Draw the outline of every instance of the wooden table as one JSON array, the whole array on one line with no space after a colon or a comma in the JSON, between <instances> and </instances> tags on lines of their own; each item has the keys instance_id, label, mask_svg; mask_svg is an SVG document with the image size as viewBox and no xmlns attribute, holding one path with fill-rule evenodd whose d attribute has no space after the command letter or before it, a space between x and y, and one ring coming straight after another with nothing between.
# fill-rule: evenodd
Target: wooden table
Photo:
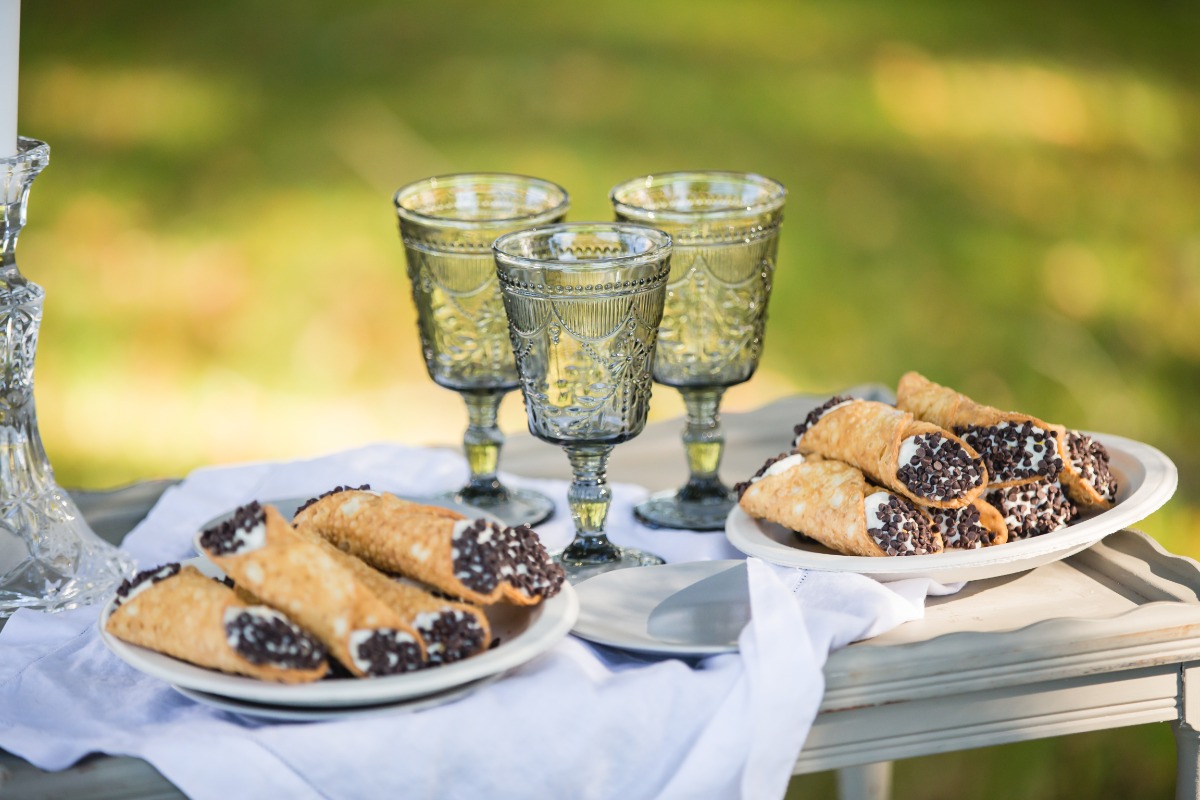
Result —
<instances>
[{"instance_id":1,"label":"wooden table","mask_svg":"<svg viewBox=\"0 0 1200 800\"><path fill-rule=\"evenodd\" d=\"M932 599L925 618L832 654L826 666L827 691L819 715L795 766L796 774L838 769L842 798L884 798L890 793L890 760L1153 722L1172 722L1178 748L1177 798L1200 798L1200 568L1194 561L1167 553L1142 534L1124 530L1072 558L1012 576L972 583L956 596ZM0 795L26 798L75 797L179 797L179 793L145 762L128 758L92 757L64 773L45 773L0 751ZM786 446L792 425L803 417L813 401L794 397L748 414L724 416L728 443L723 476L740 480ZM669 488L685 478L677 421L652 425L642 436L614 450L609 479L637 483L652 489ZM80 493L80 506L101 534L117 541L147 510L167 484L160 481L109 493ZM566 459L561 452L525 435L511 440L503 456L504 469L528 476L566 477Z\"/></svg>"}]
</instances>

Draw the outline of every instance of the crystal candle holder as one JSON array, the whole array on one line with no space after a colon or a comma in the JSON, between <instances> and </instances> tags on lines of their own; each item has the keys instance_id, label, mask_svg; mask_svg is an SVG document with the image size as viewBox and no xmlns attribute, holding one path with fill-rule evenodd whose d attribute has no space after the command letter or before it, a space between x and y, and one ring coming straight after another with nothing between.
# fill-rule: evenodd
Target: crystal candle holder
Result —
<instances>
[{"instance_id":1,"label":"crystal candle holder","mask_svg":"<svg viewBox=\"0 0 1200 800\"><path fill-rule=\"evenodd\" d=\"M0 618L6 618L20 608L54 611L100 602L114 590L122 578L132 573L132 563L125 555L97 536L89 527L68 494L57 485L39 433L33 391L33 371L45 291L22 276L15 261L15 247L26 218L27 200L32 181L49 162L48 144L20 136L17 155L0 159L0 175L3 181L3 240L0 248L0 355L3 359L3 372L0 376Z\"/></svg>"}]
</instances>

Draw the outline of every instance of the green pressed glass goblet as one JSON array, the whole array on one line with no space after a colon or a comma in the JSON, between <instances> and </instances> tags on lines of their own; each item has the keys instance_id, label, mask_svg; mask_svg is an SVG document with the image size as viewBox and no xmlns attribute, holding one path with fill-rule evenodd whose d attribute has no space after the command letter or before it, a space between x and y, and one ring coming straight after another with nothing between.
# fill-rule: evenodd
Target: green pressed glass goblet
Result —
<instances>
[{"instance_id":1,"label":"green pressed glass goblet","mask_svg":"<svg viewBox=\"0 0 1200 800\"><path fill-rule=\"evenodd\" d=\"M653 380L651 370L669 270L672 238L657 229L625 223L569 223L516 232L498 238L493 247L530 429L541 440L564 447L574 475L567 495L576 535L565 550L554 555L573 582L618 568L662 563L661 557L610 543L604 528L611 498L606 479L607 458L614 446L639 434L645 426Z\"/></svg>"},{"instance_id":2,"label":"green pressed glass goblet","mask_svg":"<svg viewBox=\"0 0 1200 800\"><path fill-rule=\"evenodd\" d=\"M496 422L499 406L505 394L519 387L517 368L511 347L491 249L492 242L503 233L562 220L570 204L565 190L551 182L519 175L479 173L432 177L400 188L394 197L418 321L419 334L426 367L434 383L461 393L467 405L468 425L463 444L471 474L465 486L441 497L484 510L513 525L538 523L553 514L554 502L540 493L506 487L496 476L504 438Z\"/></svg>"},{"instance_id":3,"label":"green pressed glass goblet","mask_svg":"<svg viewBox=\"0 0 1200 800\"><path fill-rule=\"evenodd\" d=\"M630 180L616 186L609 195L618 219L650 225L670 233L675 246L653 374L656 381L680 390L686 407L687 422L682 436L690 476L682 488L657 494L635 508L636 517L653 526L699 530L721 530L736 497L717 475L725 444L718 413L724 390L751 378L760 358L786 191L781 183L755 174L705 171L656 174Z\"/></svg>"}]
</instances>

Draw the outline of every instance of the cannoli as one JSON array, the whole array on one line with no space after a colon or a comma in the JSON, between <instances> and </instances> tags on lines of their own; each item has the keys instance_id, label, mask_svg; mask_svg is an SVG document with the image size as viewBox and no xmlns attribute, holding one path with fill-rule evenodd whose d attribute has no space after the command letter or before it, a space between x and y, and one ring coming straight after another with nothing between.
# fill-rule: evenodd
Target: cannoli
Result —
<instances>
[{"instance_id":1,"label":"cannoli","mask_svg":"<svg viewBox=\"0 0 1200 800\"><path fill-rule=\"evenodd\" d=\"M1002 516L1009 533L1009 540L1026 539L1052 532L1067 526L1079 511L1063 491L1059 481L1045 479L1035 482L998 489L990 489L986 495L987 502L994 506Z\"/></svg>"},{"instance_id":2,"label":"cannoli","mask_svg":"<svg viewBox=\"0 0 1200 800\"><path fill-rule=\"evenodd\" d=\"M931 527L925 512L900 495L872 485L860 470L842 462L792 454L769 461L750 481L738 485L741 507L748 515L777 523L809 537L842 554L865 556L901 556L930 554L943 551L941 538Z\"/></svg>"},{"instance_id":3,"label":"cannoli","mask_svg":"<svg viewBox=\"0 0 1200 800\"><path fill-rule=\"evenodd\" d=\"M1118 483L1110 468L1110 456L1104 445L1091 437L1077 431L1059 428L1060 453L1063 457L1063 467L1060 480L1067 495L1081 511L1104 510L1111 508L1115 501L1118 488Z\"/></svg>"},{"instance_id":4,"label":"cannoli","mask_svg":"<svg viewBox=\"0 0 1200 800\"><path fill-rule=\"evenodd\" d=\"M1058 431L1051 425L1031 416L1014 412L1006 412L977 403L961 393L934 383L915 372L908 372L900 379L897 392L897 407L913 414L918 418L941 426L958 435L982 456L988 472L989 488L1008 487L1043 479L1057 479L1063 467Z\"/></svg>"},{"instance_id":5,"label":"cannoli","mask_svg":"<svg viewBox=\"0 0 1200 800\"><path fill-rule=\"evenodd\" d=\"M958 509L928 509L933 527L940 535L946 550L969 550L1003 544L1008 541L1009 533L1003 517L996 508L981 499L977 499L970 504Z\"/></svg>"},{"instance_id":6,"label":"cannoli","mask_svg":"<svg viewBox=\"0 0 1200 800\"><path fill-rule=\"evenodd\" d=\"M875 483L900 494L920 505L942 508L963 507L983 493L988 474L979 455L958 437L934 424L915 419L912 414L880 402L840 397L835 397L810 413L804 422L795 428L795 452L846 462L859 469Z\"/></svg>"},{"instance_id":7,"label":"cannoli","mask_svg":"<svg viewBox=\"0 0 1200 800\"><path fill-rule=\"evenodd\" d=\"M347 489L327 496L297 512L294 525L309 528L341 550L353 554L382 572L402 575L469 602L487 605L503 600L519 605L532 605L559 592L565 577L561 567L553 562L534 531L526 526L508 528L484 519L455 519L438 512L423 512L395 504L394 496Z\"/></svg>"},{"instance_id":8,"label":"cannoli","mask_svg":"<svg viewBox=\"0 0 1200 800\"><path fill-rule=\"evenodd\" d=\"M117 638L207 668L275 682L292 683L312 682L324 676L329 668L322 645L278 611L265 606L244 604L227 584L203 575L195 567L172 564L138 573L132 580L124 580L117 592L116 607L105 622L105 630Z\"/></svg>"},{"instance_id":9,"label":"cannoli","mask_svg":"<svg viewBox=\"0 0 1200 800\"><path fill-rule=\"evenodd\" d=\"M389 577L352 555L342 552L306 526L295 530L301 536L307 538L342 563L373 593L400 615L420 636L425 646L430 665L446 664L461 660L485 650L491 642L489 621L483 611L476 606L436 596L425 588Z\"/></svg>"},{"instance_id":10,"label":"cannoli","mask_svg":"<svg viewBox=\"0 0 1200 800\"><path fill-rule=\"evenodd\" d=\"M285 613L323 642L331 654L355 676L366 677L396 674L422 668L427 665L426 651L416 631L397 613L373 593L343 563L296 532L272 506L255 502L237 509L231 519L201 533L199 544L208 557L249 593Z\"/></svg>"},{"instance_id":11,"label":"cannoli","mask_svg":"<svg viewBox=\"0 0 1200 800\"><path fill-rule=\"evenodd\" d=\"M452 509L440 506L419 503L415 501L403 499L391 494L376 491L372 491L369 484L365 484L358 487L338 486L314 498L308 500L298 507L293 516L294 522L302 512L324 498L344 492L360 492L370 494L382 498L379 502L389 509L389 512L398 514L409 513L437 516L455 520L466 519L464 515Z\"/></svg>"}]
</instances>

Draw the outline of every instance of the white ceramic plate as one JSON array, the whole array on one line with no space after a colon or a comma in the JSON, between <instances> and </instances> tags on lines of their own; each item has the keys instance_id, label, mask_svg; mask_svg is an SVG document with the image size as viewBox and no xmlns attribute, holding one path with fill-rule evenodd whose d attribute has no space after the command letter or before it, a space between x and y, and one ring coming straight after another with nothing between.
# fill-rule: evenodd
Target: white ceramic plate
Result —
<instances>
[{"instance_id":1,"label":"white ceramic plate","mask_svg":"<svg viewBox=\"0 0 1200 800\"><path fill-rule=\"evenodd\" d=\"M278 684L203 668L117 639L104 631L104 624L113 609L115 597L106 604L99 618L100 634L109 649L127 663L146 674L183 688L255 703L308 708L358 706L398 702L431 695L512 669L529 661L552 647L567 635L578 614L578 600L572 587L565 583L556 596L536 606L524 608L503 604L486 608L493 635L500 643L485 652L461 661L401 675L361 679L349 678L326 679L307 684L295 685ZM222 577L221 571L204 558L186 560L206 575Z\"/></svg>"},{"instance_id":2,"label":"white ceramic plate","mask_svg":"<svg viewBox=\"0 0 1200 800\"><path fill-rule=\"evenodd\" d=\"M801 541L788 528L751 517L735 505L726 522L726 537L741 552L783 565L830 571L856 572L884 581L925 576L946 583L984 579L1019 572L1068 557L1109 535L1141 520L1160 508L1174 494L1178 479L1176 466L1162 453L1149 445L1116 436L1090 433L1108 449L1111 469L1119 483L1117 503L1107 511L1078 519L1065 528L1041 536L976 550L891 558L842 555L813 542Z\"/></svg>"},{"instance_id":3,"label":"white ceramic plate","mask_svg":"<svg viewBox=\"0 0 1200 800\"><path fill-rule=\"evenodd\" d=\"M250 717L292 722L313 722L337 719L397 715L417 712L458 701L500 678L500 675L494 675L443 691L405 701L361 706L326 707L297 707L266 704L234 699L176 686L171 687L181 694L193 700L228 712Z\"/></svg>"},{"instance_id":4,"label":"white ceramic plate","mask_svg":"<svg viewBox=\"0 0 1200 800\"><path fill-rule=\"evenodd\" d=\"M738 634L749 616L748 596L743 578L740 593L732 585L728 592L710 593L696 600L692 613L672 615L667 624L651 633L650 618L660 603L691 585L744 563L726 560L690 562L616 570L583 581L575 587L579 598L580 612L572 633L586 640L630 651L656 655L698 657L736 651Z\"/></svg>"}]
</instances>

